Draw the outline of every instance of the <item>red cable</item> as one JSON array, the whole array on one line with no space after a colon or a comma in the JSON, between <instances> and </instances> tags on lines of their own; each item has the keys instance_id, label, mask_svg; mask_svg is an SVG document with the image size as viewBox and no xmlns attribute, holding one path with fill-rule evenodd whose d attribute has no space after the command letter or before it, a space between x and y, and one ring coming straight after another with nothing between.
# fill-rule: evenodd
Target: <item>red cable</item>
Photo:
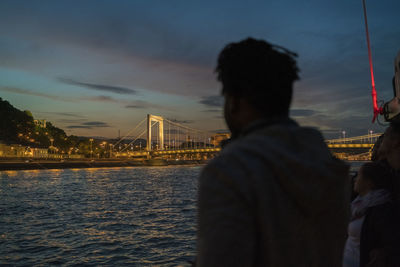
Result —
<instances>
[{"instance_id":1,"label":"red cable","mask_svg":"<svg viewBox=\"0 0 400 267\"><path fill-rule=\"evenodd\" d=\"M372 90L371 94L372 94L373 107L373 111L374 115L372 121L373 122L374 122L377 116L382 113L382 108L378 107L377 98L377 94L375 86L374 76L373 71L373 67L371 51L369 33L367 19L367 14L366 9L365 0L363 0L363 5L365 22L366 32L368 51L370 70L371 76Z\"/></svg>"}]
</instances>

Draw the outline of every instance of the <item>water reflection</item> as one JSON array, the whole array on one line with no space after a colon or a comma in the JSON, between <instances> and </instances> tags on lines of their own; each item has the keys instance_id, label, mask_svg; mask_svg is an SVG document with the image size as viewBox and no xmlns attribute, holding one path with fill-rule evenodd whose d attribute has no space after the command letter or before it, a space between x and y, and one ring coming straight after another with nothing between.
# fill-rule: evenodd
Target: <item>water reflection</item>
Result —
<instances>
[{"instance_id":1,"label":"water reflection","mask_svg":"<svg viewBox=\"0 0 400 267\"><path fill-rule=\"evenodd\" d=\"M11 171L13 170L9 171L4 171L0 172L0 178L3 178L3 176L9 177L13 177L17 176L19 172L15 171Z\"/></svg>"},{"instance_id":2,"label":"water reflection","mask_svg":"<svg viewBox=\"0 0 400 267\"><path fill-rule=\"evenodd\" d=\"M0 219L0 241L6 241L1 251L8 255L7 262L14 264L25 264L29 265L74 264L115 265L142 264L171 265L183 264L194 255L195 233L195 202L199 167L167 167L151 168L142 167L138 168L103 168L93 169L47 170L32 172L21 172L1 173L0 192ZM5 259L0 256L0 263Z\"/></svg>"}]
</instances>

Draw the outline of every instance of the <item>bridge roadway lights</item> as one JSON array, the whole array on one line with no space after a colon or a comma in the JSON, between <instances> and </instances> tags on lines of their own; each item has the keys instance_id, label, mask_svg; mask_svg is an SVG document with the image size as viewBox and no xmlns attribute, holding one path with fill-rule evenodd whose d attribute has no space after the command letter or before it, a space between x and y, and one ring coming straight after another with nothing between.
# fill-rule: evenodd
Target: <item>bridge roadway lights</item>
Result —
<instances>
[{"instance_id":1,"label":"bridge roadway lights","mask_svg":"<svg viewBox=\"0 0 400 267\"><path fill-rule=\"evenodd\" d=\"M147 156L149 153L146 151L136 151L128 153L128 155L133 156Z\"/></svg>"},{"instance_id":2,"label":"bridge roadway lights","mask_svg":"<svg viewBox=\"0 0 400 267\"><path fill-rule=\"evenodd\" d=\"M193 149L175 150L152 151L152 155L160 155L179 154L184 154L203 153L218 152L222 149L220 148L210 148L206 149Z\"/></svg>"},{"instance_id":3,"label":"bridge roadway lights","mask_svg":"<svg viewBox=\"0 0 400 267\"><path fill-rule=\"evenodd\" d=\"M351 144L327 144L328 148L371 148L375 145L373 144L353 144L349 143Z\"/></svg>"}]
</instances>

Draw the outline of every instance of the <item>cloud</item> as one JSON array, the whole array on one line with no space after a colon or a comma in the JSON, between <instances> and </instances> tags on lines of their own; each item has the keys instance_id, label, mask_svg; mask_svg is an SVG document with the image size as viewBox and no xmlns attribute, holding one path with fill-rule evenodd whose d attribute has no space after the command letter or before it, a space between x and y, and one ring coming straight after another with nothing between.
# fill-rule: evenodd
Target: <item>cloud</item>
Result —
<instances>
[{"instance_id":1,"label":"cloud","mask_svg":"<svg viewBox=\"0 0 400 267\"><path fill-rule=\"evenodd\" d=\"M86 126L97 127L110 127L107 123L96 121L93 121L89 122L85 122L82 124Z\"/></svg>"},{"instance_id":2,"label":"cloud","mask_svg":"<svg viewBox=\"0 0 400 267\"><path fill-rule=\"evenodd\" d=\"M82 115L69 112L36 112L34 113L43 114L48 114L61 116L66 117L83 118L85 117Z\"/></svg>"},{"instance_id":3,"label":"cloud","mask_svg":"<svg viewBox=\"0 0 400 267\"><path fill-rule=\"evenodd\" d=\"M316 111L308 109L291 109L290 111L290 115L296 117L306 117L314 115L316 112Z\"/></svg>"},{"instance_id":4,"label":"cloud","mask_svg":"<svg viewBox=\"0 0 400 267\"><path fill-rule=\"evenodd\" d=\"M142 109L147 108L145 106L137 105L126 105L125 108L132 109Z\"/></svg>"},{"instance_id":5,"label":"cloud","mask_svg":"<svg viewBox=\"0 0 400 267\"><path fill-rule=\"evenodd\" d=\"M180 124L190 124L194 122L195 121L190 120L186 120L170 119L168 118L169 121Z\"/></svg>"},{"instance_id":6,"label":"cloud","mask_svg":"<svg viewBox=\"0 0 400 267\"><path fill-rule=\"evenodd\" d=\"M65 127L68 129L91 129L93 128L89 126L77 125L72 125L70 126Z\"/></svg>"},{"instance_id":7,"label":"cloud","mask_svg":"<svg viewBox=\"0 0 400 267\"><path fill-rule=\"evenodd\" d=\"M209 109L207 110L203 110L202 112L216 113L220 113L223 111L220 109Z\"/></svg>"},{"instance_id":8,"label":"cloud","mask_svg":"<svg viewBox=\"0 0 400 267\"><path fill-rule=\"evenodd\" d=\"M118 5L104 4L96 5L96 12L83 13L66 11L75 9L66 2L62 4L46 3L48 9L44 10L37 5L31 5L27 3L25 7L29 12L19 10L18 17L12 15L19 5L10 5L8 13L3 4L0 13L2 17L0 28L2 35L0 39L0 65L22 68L34 72L49 74L59 73L54 77L60 77L61 82L94 90L110 90L114 93L132 94L137 88L170 94L196 96L200 90L208 89L209 95L218 86L213 73L216 55L222 44L214 38L208 38L208 31L202 32L205 36L201 37L198 31L194 36L192 29L187 31L176 30L174 19L165 23L159 15L149 20L149 15L142 11L142 7L134 8L122 8ZM92 10L91 4L82 3L81 8ZM115 86L115 84L134 87ZM150 11L154 8L147 5ZM107 77L106 82L101 78ZM127 5L138 5L131 3Z\"/></svg>"},{"instance_id":9,"label":"cloud","mask_svg":"<svg viewBox=\"0 0 400 267\"><path fill-rule=\"evenodd\" d=\"M140 100L136 100L132 101L120 101L123 102L125 104L125 108L130 109L150 109L163 110L167 110L169 111L174 110L169 107L161 105L151 103L146 101Z\"/></svg>"},{"instance_id":10,"label":"cloud","mask_svg":"<svg viewBox=\"0 0 400 267\"><path fill-rule=\"evenodd\" d=\"M13 87L0 87L0 91L4 91L12 93L35 96L47 98L52 100L63 101L75 101L75 99L73 98L68 97L64 97L53 95L37 92L35 92L30 90Z\"/></svg>"},{"instance_id":11,"label":"cloud","mask_svg":"<svg viewBox=\"0 0 400 267\"><path fill-rule=\"evenodd\" d=\"M101 95L99 96L89 97L81 98L81 99L89 101L115 103L120 105L124 105L125 108L130 109L149 109L151 108L159 110L170 110L172 109L166 106L155 104L146 101L140 100L133 100L117 99L110 96L107 96Z\"/></svg>"},{"instance_id":12,"label":"cloud","mask_svg":"<svg viewBox=\"0 0 400 267\"><path fill-rule=\"evenodd\" d=\"M90 121L88 122L84 122L79 125L71 125L66 127L66 128L71 129L89 129L98 128L111 127L107 123L98 121Z\"/></svg>"},{"instance_id":13,"label":"cloud","mask_svg":"<svg viewBox=\"0 0 400 267\"><path fill-rule=\"evenodd\" d=\"M162 109L167 110L168 108L164 106L159 105L150 103L146 101L140 100L133 100L133 101L121 99L117 99L110 96L107 96L102 95L98 96L91 97L81 98L89 101L102 102L114 103L118 104L123 105L128 109L140 109L149 108Z\"/></svg>"},{"instance_id":14,"label":"cloud","mask_svg":"<svg viewBox=\"0 0 400 267\"><path fill-rule=\"evenodd\" d=\"M82 121L82 119L57 119L57 122L67 124L72 124L81 123Z\"/></svg>"},{"instance_id":15,"label":"cloud","mask_svg":"<svg viewBox=\"0 0 400 267\"><path fill-rule=\"evenodd\" d=\"M198 102L200 103L207 106L212 107L222 107L224 101L222 96L216 95L212 95L210 96L206 96L202 97L200 101Z\"/></svg>"},{"instance_id":16,"label":"cloud","mask_svg":"<svg viewBox=\"0 0 400 267\"><path fill-rule=\"evenodd\" d=\"M136 90L124 87L106 85L98 84L87 83L81 82L66 78L58 78L57 80L65 84L73 85L87 88L88 89L100 91L104 91L119 94L137 94Z\"/></svg>"},{"instance_id":17,"label":"cloud","mask_svg":"<svg viewBox=\"0 0 400 267\"><path fill-rule=\"evenodd\" d=\"M82 98L82 99L90 101L99 102L104 102L119 103L119 104L124 101L120 100L114 98L110 96L98 95L100 96L88 97Z\"/></svg>"},{"instance_id":18,"label":"cloud","mask_svg":"<svg viewBox=\"0 0 400 267\"><path fill-rule=\"evenodd\" d=\"M154 105L148 102L140 100L135 100L137 101L129 101L125 107L125 108L132 109L142 109L152 107L154 107Z\"/></svg>"},{"instance_id":19,"label":"cloud","mask_svg":"<svg viewBox=\"0 0 400 267\"><path fill-rule=\"evenodd\" d=\"M83 100L97 102L108 102L120 104L123 103L127 103L129 102L123 100L119 100L109 96L99 95L101 96L87 97L82 97L78 98L58 96L54 95L37 92L31 91L32 90L23 89L12 87L0 87L0 91L4 91L13 93L42 97L54 100L72 102L77 102ZM62 116L78 117L82 117L81 115L77 115L72 113L67 113L59 112L61 113L53 112L47 112L48 114L56 114ZM42 113L46 113L46 112L42 112Z\"/></svg>"}]
</instances>

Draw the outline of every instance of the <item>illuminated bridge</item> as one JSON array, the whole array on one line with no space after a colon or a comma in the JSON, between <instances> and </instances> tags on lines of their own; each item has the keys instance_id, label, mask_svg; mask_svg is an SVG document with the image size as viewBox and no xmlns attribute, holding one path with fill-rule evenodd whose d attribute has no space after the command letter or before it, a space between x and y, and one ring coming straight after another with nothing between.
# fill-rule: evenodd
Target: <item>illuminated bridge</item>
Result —
<instances>
[{"instance_id":1,"label":"illuminated bridge","mask_svg":"<svg viewBox=\"0 0 400 267\"><path fill-rule=\"evenodd\" d=\"M123 137L113 144L113 156L117 157L144 158L148 159L155 158L193 160L208 159L215 156L221 150L220 145L220 141L229 137L229 134L219 134L192 128L172 120L167 119L159 116L149 114ZM334 155L340 158L348 160L366 160L370 159L372 149L377 139L382 133L372 133L367 135L326 140L327 145ZM146 141L146 145L137 149L133 149L139 138ZM127 144L128 136L131 141ZM119 147L118 152L114 149Z\"/></svg>"},{"instance_id":2,"label":"illuminated bridge","mask_svg":"<svg viewBox=\"0 0 400 267\"><path fill-rule=\"evenodd\" d=\"M198 159L196 160L207 159L213 157L222 149L218 146L222 139L230 137L226 134L218 134L211 132L195 129L171 120L159 116L148 114L146 119L144 119L117 142L113 146L114 148L121 147L117 152L113 152L113 156L120 157L145 158L149 159L152 158L179 159L188 160ZM146 147L142 147L138 150L132 150L133 146L138 139L146 139ZM129 143L121 144L129 137L134 139Z\"/></svg>"},{"instance_id":3,"label":"illuminated bridge","mask_svg":"<svg viewBox=\"0 0 400 267\"><path fill-rule=\"evenodd\" d=\"M347 160L370 160L372 150L376 141L383 133L376 133L374 134L370 134L366 135L347 138L342 138L326 140L327 145L334 154L339 158Z\"/></svg>"}]
</instances>

